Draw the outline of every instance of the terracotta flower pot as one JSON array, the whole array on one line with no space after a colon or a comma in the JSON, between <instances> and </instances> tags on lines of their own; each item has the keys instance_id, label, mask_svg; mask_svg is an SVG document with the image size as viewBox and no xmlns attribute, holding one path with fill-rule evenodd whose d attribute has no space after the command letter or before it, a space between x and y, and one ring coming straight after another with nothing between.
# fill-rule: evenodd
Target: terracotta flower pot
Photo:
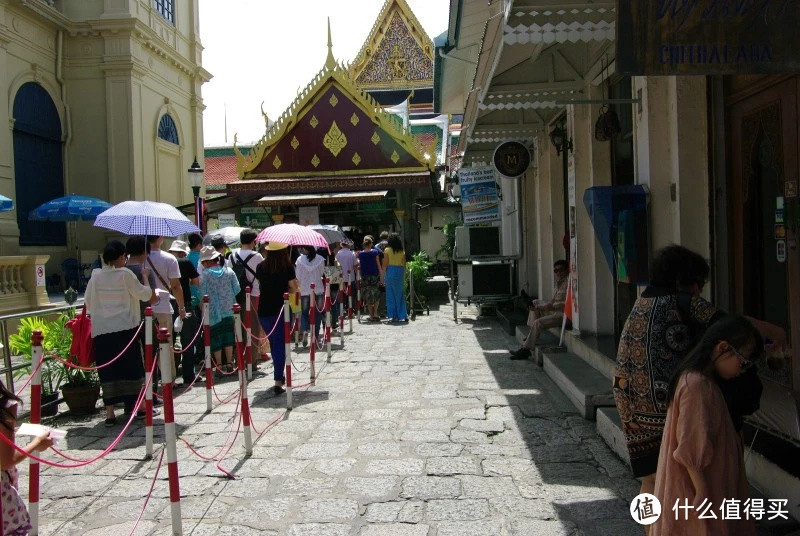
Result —
<instances>
[{"instance_id":1,"label":"terracotta flower pot","mask_svg":"<svg viewBox=\"0 0 800 536\"><path fill-rule=\"evenodd\" d=\"M78 385L66 384L61 387L62 396L71 413L78 415L82 415L94 413L96 409L96 404L100 394L100 385Z\"/></svg>"}]
</instances>

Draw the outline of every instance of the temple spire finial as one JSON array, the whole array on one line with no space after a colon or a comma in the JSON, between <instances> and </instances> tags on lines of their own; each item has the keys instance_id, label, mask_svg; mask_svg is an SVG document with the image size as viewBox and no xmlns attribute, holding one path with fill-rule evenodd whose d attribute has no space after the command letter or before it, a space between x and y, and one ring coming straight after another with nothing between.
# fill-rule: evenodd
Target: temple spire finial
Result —
<instances>
[{"instance_id":1,"label":"temple spire finial","mask_svg":"<svg viewBox=\"0 0 800 536\"><path fill-rule=\"evenodd\" d=\"M328 17L328 40L327 45L328 49L328 53L325 65L327 69L334 69L336 66L336 62L333 55L332 48L332 43L330 23L330 17Z\"/></svg>"}]
</instances>

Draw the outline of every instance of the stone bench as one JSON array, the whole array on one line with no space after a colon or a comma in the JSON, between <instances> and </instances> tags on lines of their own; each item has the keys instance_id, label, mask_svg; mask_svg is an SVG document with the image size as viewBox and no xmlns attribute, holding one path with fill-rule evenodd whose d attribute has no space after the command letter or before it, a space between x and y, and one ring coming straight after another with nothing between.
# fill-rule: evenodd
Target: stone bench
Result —
<instances>
[{"instance_id":1,"label":"stone bench","mask_svg":"<svg viewBox=\"0 0 800 536\"><path fill-rule=\"evenodd\" d=\"M570 400L585 419L594 420L596 407L614 406L614 402L611 389L611 383L606 376L596 370L579 357L571 352L548 352L546 349L543 353L543 366L545 372Z\"/></svg>"}]
</instances>

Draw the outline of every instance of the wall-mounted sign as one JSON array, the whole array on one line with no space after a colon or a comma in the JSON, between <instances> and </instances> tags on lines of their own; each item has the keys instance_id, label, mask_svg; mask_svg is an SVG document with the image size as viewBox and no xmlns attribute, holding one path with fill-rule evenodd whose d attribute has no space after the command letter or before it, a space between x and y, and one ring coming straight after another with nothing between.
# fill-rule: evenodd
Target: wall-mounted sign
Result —
<instances>
[{"instance_id":1,"label":"wall-mounted sign","mask_svg":"<svg viewBox=\"0 0 800 536\"><path fill-rule=\"evenodd\" d=\"M235 214L225 214L221 213L217 215L218 223L220 229L228 227L236 226Z\"/></svg>"},{"instance_id":2,"label":"wall-mounted sign","mask_svg":"<svg viewBox=\"0 0 800 536\"><path fill-rule=\"evenodd\" d=\"M766 74L795 72L800 71L800 34L797 30L797 22L800 18L800 2L793 0L758 0L742 1L720 0L617 0L616 68L618 72L633 75L661 75Z\"/></svg>"},{"instance_id":3,"label":"wall-mounted sign","mask_svg":"<svg viewBox=\"0 0 800 536\"><path fill-rule=\"evenodd\" d=\"M46 286L45 267L44 265L36 265L36 287L42 287Z\"/></svg>"},{"instance_id":4,"label":"wall-mounted sign","mask_svg":"<svg viewBox=\"0 0 800 536\"><path fill-rule=\"evenodd\" d=\"M786 237L786 228L784 224L775 224L774 229L775 229L774 236L775 239L785 239Z\"/></svg>"},{"instance_id":5,"label":"wall-mounted sign","mask_svg":"<svg viewBox=\"0 0 800 536\"><path fill-rule=\"evenodd\" d=\"M492 161L495 168L500 175L511 178L517 178L523 175L530 165L531 161L531 156L527 147L522 143L518 141L507 141L498 145L494 152Z\"/></svg>"},{"instance_id":6,"label":"wall-mounted sign","mask_svg":"<svg viewBox=\"0 0 800 536\"><path fill-rule=\"evenodd\" d=\"M499 220L500 216L495 171L491 166L472 168L462 168L458 171L461 194L461 200L464 224L467 225Z\"/></svg>"},{"instance_id":7,"label":"wall-mounted sign","mask_svg":"<svg viewBox=\"0 0 800 536\"><path fill-rule=\"evenodd\" d=\"M776 243L776 257L778 262L782 263L786 261L786 244L785 240L778 240Z\"/></svg>"}]
</instances>

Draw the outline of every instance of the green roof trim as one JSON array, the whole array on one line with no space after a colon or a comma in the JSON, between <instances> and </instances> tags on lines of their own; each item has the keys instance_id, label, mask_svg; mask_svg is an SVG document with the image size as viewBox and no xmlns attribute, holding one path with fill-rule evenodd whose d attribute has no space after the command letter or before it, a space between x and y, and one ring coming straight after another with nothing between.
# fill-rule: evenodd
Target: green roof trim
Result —
<instances>
[{"instance_id":1,"label":"green roof trim","mask_svg":"<svg viewBox=\"0 0 800 536\"><path fill-rule=\"evenodd\" d=\"M216 157L235 156L235 152L232 146L230 147L212 147L204 148L204 157ZM253 147L244 145L238 147L241 152L245 153Z\"/></svg>"}]
</instances>

